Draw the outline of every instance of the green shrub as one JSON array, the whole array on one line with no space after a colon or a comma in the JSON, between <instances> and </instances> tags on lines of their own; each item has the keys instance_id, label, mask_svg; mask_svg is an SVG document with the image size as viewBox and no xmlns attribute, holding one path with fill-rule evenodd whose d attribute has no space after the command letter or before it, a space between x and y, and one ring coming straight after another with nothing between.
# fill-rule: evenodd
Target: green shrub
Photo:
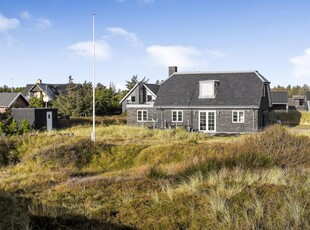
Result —
<instances>
[{"instance_id":1,"label":"green shrub","mask_svg":"<svg viewBox=\"0 0 310 230\"><path fill-rule=\"evenodd\" d=\"M19 129L19 133L21 133L21 134L30 132L32 128L28 121L26 119L22 120L21 125L21 127Z\"/></svg>"},{"instance_id":2,"label":"green shrub","mask_svg":"<svg viewBox=\"0 0 310 230\"><path fill-rule=\"evenodd\" d=\"M12 139L5 137L0 137L0 166L6 166L11 164L15 164L19 161L19 157L18 153L16 149L16 143L14 139Z\"/></svg>"},{"instance_id":3,"label":"green shrub","mask_svg":"<svg viewBox=\"0 0 310 230\"><path fill-rule=\"evenodd\" d=\"M38 151L37 155L43 163L48 165L51 164L57 167L74 167L81 168L86 165L90 162L95 149L93 144L90 139L82 138L69 140L63 143L60 143L56 145L49 146L43 149Z\"/></svg>"},{"instance_id":4,"label":"green shrub","mask_svg":"<svg viewBox=\"0 0 310 230\"><path fill-rule=\"evenodd\" d=\"M7 135L15 135L19 134L19 130L20 132L18 124L16 121L17 120L13 120L11 123L11 124L8 125L7 130Z\"/></svg>"},{"instance_id":5,"label":"green shrub","mask_svg":"<svg viewBox=\"0 0 310 230\"><path fill-rule=\"evenodd\" d=\"M272 158L276 165L281 166L293 166L310 165L310 138L303 136L297 136L288 132L286 128L279 125L275 125L269 127L262 133L256 137L250 137L252 140L252 146L257 147L259 152L268 155Z\"/></svg>"},{"instance_id":6,"label":"green shrub","mask_svg":"<svg viewBox=\"0 0 310 230\"><path fill-rule=\"evenodd\" d=\"M270 112L269 115L269 120L272 121L281 121L281 123L289 125L296 125L300 124L302 115L299 111L287 111L289 112L284 111L282 112Z\"/></svg>"}]
</instances>

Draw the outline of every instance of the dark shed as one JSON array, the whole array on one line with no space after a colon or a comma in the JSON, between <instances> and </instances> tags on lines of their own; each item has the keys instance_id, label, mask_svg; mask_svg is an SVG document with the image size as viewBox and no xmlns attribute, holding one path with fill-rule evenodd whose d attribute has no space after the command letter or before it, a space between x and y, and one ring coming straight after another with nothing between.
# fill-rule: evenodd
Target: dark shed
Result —
<instances>
[{"instance_id":1,"label":"dark shed","mask_svg":"<svg viewBox=\"0 0 310 230\"><path fill-rule=\"evenodd\" d=\"M17 121L19 125L20 125L23 120L26 119L30 125L32 125L34 129L46 129L50 131L58 127L58 109L56 108L12 108L12 111L13 119Z\"/></svg>"}]
</instances>

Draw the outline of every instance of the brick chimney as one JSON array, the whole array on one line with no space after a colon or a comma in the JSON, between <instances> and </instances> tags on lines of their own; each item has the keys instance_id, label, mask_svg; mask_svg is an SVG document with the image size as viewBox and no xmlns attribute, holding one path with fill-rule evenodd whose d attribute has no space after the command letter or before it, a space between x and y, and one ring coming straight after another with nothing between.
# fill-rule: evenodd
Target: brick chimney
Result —
<instances>
[{"instance_id":1,"label":"brick chimney","mask_svg":"<svg viewBox=\"0 0 310 230\"><path fill-rule=\"evenodd\" d=\"M42 80L40 79L39 78L36 82L36 84L42 84Z\"/></svg>"},{"instance_id":2,"label":"brick chimney","mask_svg":"<svg viewBox=\"0 0 310 230\"><path fill-rule=\"evenodd\" d=\"M177 66L169 66L168 68L168 72L169 76L167 77L169 77L173 74L177 72Z\"/></svg>"}]
</instances>

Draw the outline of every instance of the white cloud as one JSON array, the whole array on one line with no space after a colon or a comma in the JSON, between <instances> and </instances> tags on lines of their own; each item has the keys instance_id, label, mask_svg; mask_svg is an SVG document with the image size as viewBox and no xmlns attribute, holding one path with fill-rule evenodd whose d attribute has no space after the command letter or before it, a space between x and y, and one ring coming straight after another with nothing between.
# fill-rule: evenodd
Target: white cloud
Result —
<instances>
[{"instance_id":1,"label":"white cloud","mask_svg":"<svg viewBox=\"0 0 310 230\"><path fill-rule=\"evenodd\" d=\"M310 48L309 48L305 50L303 55L290 58L291 63L294 65L294 77L299 78L306 77L310 77Z\"/></svg>"},{"instance_id":2,"label":"white cloud","mask_svg":"<svg viewBox=\"0 0 310 230\"><path fill-rule=\"evenodd\" d=\"M66 48L75 55L81 57L93 58L93 42L91 41L86 41L84 42L78 42ZM103 40L101 40L95 42L95 51L96 59L101 60L105 60L109 58L110 56L110 50L109 46L107 42Z\"/></svg>"},{"instance_id":3,"label":"white cloud","mask_svg":"<svg viewBox=\"0 0 310 230\"><path fill-rule=\"evenodd\" d=\"M139 2L146 4L154 2L156 0L139 0Z\"/></svg>"},{"instance_id":4,"label":"white cloud","mask_svg":"<svg viewBox=\"0 0 310 230\"><path fill-rule=\"evenodd\" d=\"M22 19L29 20L31 19L31 16L29 12L27 11L25 11L21 13L20 16Z\"/></svg>"},{"instance_id":5,"label":"white cloud","mask_svg":"<svg viewBox=\"0 0 310 230\"><path fill-rule=\"evenodd\" d=\"M52 22L48 19L44 18L38 18L36 21L37 24L36 25L37 28L40 29L46 29L51 27L52 26Z\"/></svg>"},{"instance_id":6,"label":"white cloud","mask_svg":"<svg viewBox=\"0 0 310 230\"><path fill-rule=\"evenodd\" d=\"M155 1L156 0L137 0L137 2L145 4L151 3ZM121 3L129 1L130 0L116 0L116 1Z\"/></svg>"},{"instance_id":7,"label":"white cloud","mask_svg":"<svg viewBox=\"0 0 310 230\"><path fill-rule=\"evenodd\" d=\"M207 54L212 57L215 58L220 58L227 57L228 55L221 51L222 50L216 49L214 50L207 50Z\"/></svg>"},{"instance_id":8,"label":"white cloud","mask_svg":"<svg viewBox=\"0 0 310 230\"><path fill-rule=\"evenodd\" d=\"M108 27L107 30L113 35L119 36L123 37L126 41L130 42L132 45L136 46L140 46L144 45L140 42L135 33L129 32L122 28L118 27Z\"/></svg>"},{"instance_id":9,"label":"white cloud","mask_svg":"<svg viewBox=\"0 0 310 230\"><path fill-rule=\"evenodd\" d=\"M0 32L7 32L5 31L16 29L19 25L20 24L19 20L15 18L11 18L11 19L6 17L1 14L0 15Z\"/></svg>"},{"instance_id":10,"label":"white cloud","mask_svg":"<svg viewBox=\"0 0 310 230\"><path fill-rule=\"evenodd\" d=\"M165 66L178 65L176 66L181 66L185 68L188 68L201 66L205 63L201 60L201 53L195 47L175 46L167 46L153 45L148 47L147 47L146 51L149 57L155 65L156 64Z\"/></svg>"}]
</instances>

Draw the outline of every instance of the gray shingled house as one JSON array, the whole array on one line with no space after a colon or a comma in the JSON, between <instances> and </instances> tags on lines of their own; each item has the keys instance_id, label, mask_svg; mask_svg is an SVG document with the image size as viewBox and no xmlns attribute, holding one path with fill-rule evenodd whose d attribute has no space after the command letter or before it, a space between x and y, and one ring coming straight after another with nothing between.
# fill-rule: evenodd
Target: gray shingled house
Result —
<instances>
[{"instance_id":1,"label":"gray shingled house","mask_svg":"<svg viewBox=\"0 0 310 230\"><path fill-rule=\"evenodd\" d=\"M255 132L267 125L269 108L272 106L269 86L270 82L257 71L241 72L177 73L177 67L169 67L169 78L161 84L157 92L144 84L137 84L122 100L123 110L127 109L127 121L128 125L136 125L160 128L162 129L182 126L190 130L211 133L244 133ZM152 98L147 95L151 94Z\"/></svg>"},{"instance_id":2,"label":"gray shingled house","mask_svg":"<svg viewBox=\"0 0 310 230\"><path fill-rule=\"evenodd\" d=\"M67 92L67 90L68 84L52 84L42 83L42 79L38 79L35 84L27 84L25 88L22 93L28 100L32 97L34 97L39 98L44 97L47 102L55 100L57 96L68 93Z\"/></svg>"},{"instance_id":3,"label":"gray shingled house","mask_svg":"<svg viewBox=\"0 0 310 230\"><path fill-rule=\"evenodd\" d=\"M306 111L310 111L310 91L307 91L305 94L305 109Z\"/></svg>"}]
</instances>

